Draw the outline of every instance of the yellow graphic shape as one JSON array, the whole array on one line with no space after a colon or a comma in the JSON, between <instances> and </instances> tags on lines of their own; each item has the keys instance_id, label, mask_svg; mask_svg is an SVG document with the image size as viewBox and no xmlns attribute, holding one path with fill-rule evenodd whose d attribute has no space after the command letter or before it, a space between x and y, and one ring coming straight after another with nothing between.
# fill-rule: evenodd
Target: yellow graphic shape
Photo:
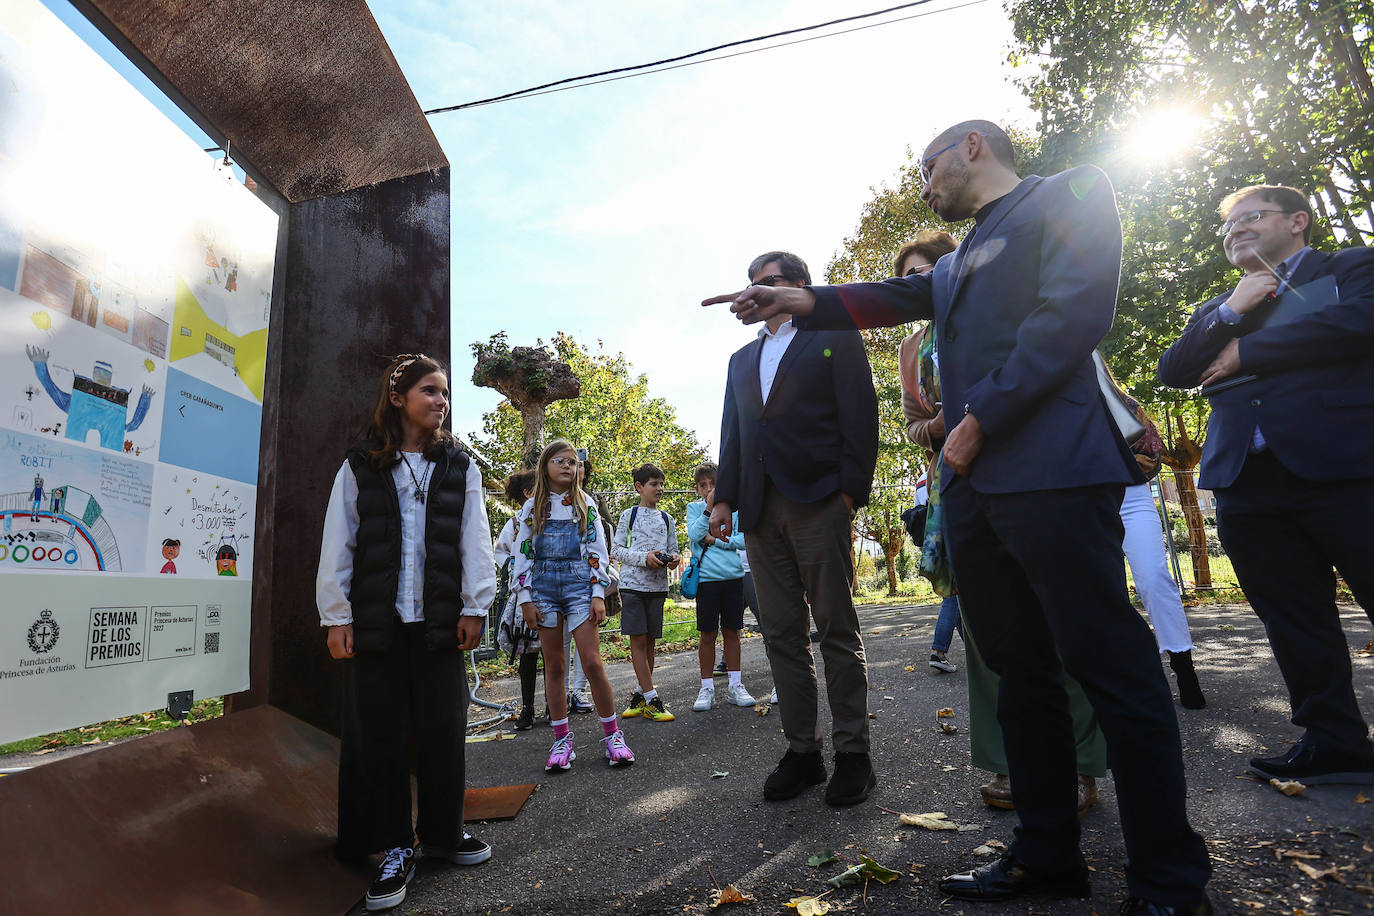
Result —
<instances>
[{"instance_id":1,"label":"yellow graphic shape","mask_svg":"<svg viewBox=\"0 0 1374 916\"><path fill-rule=\"evenodd\" d=\"M178 279L174 311L169 362L174 362L204 352L233 369L260 403L263 398L266 353L268 336L266 328L241 336L230 333L226 328L210 319L184 281Z\"/></svg>"},{"instance_id":2,"label":"yellow graphic shape","mask_svg":"<svg viewBox=\"0 0 1374 916\"><path fill-rule=\"evenodd\" d=\"M48 331L51 327L51 319L49 314L45 311L36 311L30 317L32 322L41 330Z\"/></svg>"},{"instance_id":3,"label":"yellow graphic shape","mask_svg":"<svg viewBox=\"0 0 1374 916\"><path fill-rule=\"evenodd\" d=\"M156 364L150 359L145 359L144 364L145 370L150 373L154 372L156 368Z\"/></svg>"}]
</instances>

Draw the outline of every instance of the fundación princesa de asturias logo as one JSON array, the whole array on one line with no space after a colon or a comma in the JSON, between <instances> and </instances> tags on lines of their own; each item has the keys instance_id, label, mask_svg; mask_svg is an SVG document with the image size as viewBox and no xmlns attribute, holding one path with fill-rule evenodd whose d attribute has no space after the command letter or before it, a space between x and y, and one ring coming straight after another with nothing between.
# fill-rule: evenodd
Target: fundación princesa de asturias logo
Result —
<instances>
[{"instance_id":1,"label":"fundaci\u00f3n princesa de asturias logo","mask_svg":"<svg viewBox=\"0 0 1374 916\"><path fill-rule=\"evenodd\" d=\"M27 631L27 640L30 650L36 654L45 654L51 651L56 645L60 637L60 627L57 621L53 619L52 610L44 608Z\"/></svg>"}]
</instances>

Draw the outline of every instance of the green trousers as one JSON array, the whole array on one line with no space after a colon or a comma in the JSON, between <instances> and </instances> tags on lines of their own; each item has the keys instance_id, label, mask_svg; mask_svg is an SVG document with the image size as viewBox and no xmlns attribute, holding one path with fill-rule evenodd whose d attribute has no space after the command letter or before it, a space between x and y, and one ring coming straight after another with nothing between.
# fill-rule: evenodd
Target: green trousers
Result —
<instances>
[{"instance_id":1,"label":"green trousers","mask_svg":"<svg viewBox=\"0 0 1374 916\"><path fill-rule=\"evenodd\" d=\"M961 613L965 651L969 702L968 722L972 763L977 768L998 774L1006 774L1008 770L1001 728L997 718L998 693L1000 678L986 666L978 650L968 615ZM1101 778L1106 776L1106 746L1093 709L1078 682L1066 673L1064 677L1076 742L1077 767L1079 774Z\"/></svg>"}]
</instances>

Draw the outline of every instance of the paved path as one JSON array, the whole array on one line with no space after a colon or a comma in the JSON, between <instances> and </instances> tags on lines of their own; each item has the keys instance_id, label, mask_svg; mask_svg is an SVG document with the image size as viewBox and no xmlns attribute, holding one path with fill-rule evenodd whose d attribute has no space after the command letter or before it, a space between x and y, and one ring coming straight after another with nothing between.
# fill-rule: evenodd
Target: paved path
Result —
<instances>
[{"instance_id":1,"label":"paved path","mask_svg":"<svg viewBox=\"0 0 1374 916\"><path fill-rule=\"evenodd\" d=\"M825 898L854 913L1115 913L1124 892L1121 870L1123 851L1111 779L1103 782L1100 802L1083 821L1083 850L1095 874L1091 901L971 905L944 898L935 887L941 875L981 862L970 853L985 840L1009 840L1015 815L983 807L976 790L987 776L968 765L962 644L957 638L951 657L962 669L956 674L939 674L925 664L937 607L868 608L860 612L870 667L873 755L881 783L869 803L850 809L827 809L819 786L788 803L764 803L760 784L785 749L777 716L729 706L698 714L690 709L697 685L695 652L660 659L658 683L678 721L663 724L630 719L625 730L639 763L625 771L604 766L595 716L573 717L580 758L570 772L547 776L541 768L552 736L545 723L510 740L469 745L468 772L472 787L535 781L541 786L516 820L471 828L496 848L492 861L472 869L425 862L400 913L707 913L713 876L757 897L755 905L720 908L724 914L796 913L782 907L793 896L822 893L839 866L807 867L807 857L831 849L856 859L861 851L903 874L894 884L857 889L838 890ZM1252 752L1281 750L1294 738L1285 693L1256 618L1242 605L1190 609L1198 671L1210 705L1200 712L1178 709L1187 759L1193 823L1204 835L1214 858L1213 898L1219 912L1362 912L1374 907L1374 802L1357 804L1358 788L1345 786L1313 787L1303 797L1289 798L1241 774ZM941 812L982 829L958 833L906 828L876 805L904 812ZM758 697L772 688L759 638L744 641L745 683ZM1366 714L1374 713L1374 657L1356 657L1356 680ZM627 662L609 666L618 702L623 707L634 677ZM1346 608L1346 630L1362 648L1371 631L1362 611ZM937 730L935 711L953 706L960 733L946 736ZM486 695L505 699L519 691L515 679L488 684ZM1336 866L1343 884L1303 874L1298 862L1322 870Z\"/></svg>"}]
</instances>

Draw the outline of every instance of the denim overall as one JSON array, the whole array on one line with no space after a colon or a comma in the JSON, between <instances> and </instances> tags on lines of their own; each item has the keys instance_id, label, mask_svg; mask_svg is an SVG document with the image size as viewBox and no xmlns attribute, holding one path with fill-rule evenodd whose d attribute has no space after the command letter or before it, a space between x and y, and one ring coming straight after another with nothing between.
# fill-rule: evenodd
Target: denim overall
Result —
<instances>
[{"instance_id":1,"label":"denim overall","mask_svg":"<svg viewBox=\"0 0 1374 916\"><path fill-rule=\"evenodd\" d=\"M560 615L565 619L566 633L574 630L590 617L591 581L592 572L582 555L578 522L574 519L546 519L542 533L533 538L534 552L531 591L543 627L558 627Z\"/></svg>"}]
</instances>

